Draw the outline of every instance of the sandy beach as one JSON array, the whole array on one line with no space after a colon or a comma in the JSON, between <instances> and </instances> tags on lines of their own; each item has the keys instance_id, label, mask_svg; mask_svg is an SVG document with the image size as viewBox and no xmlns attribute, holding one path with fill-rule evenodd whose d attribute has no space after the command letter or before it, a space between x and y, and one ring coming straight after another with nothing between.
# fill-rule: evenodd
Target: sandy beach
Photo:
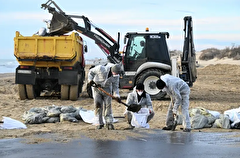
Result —
<instances>
[{"instance_id":1,"label":"sandy beach","mask_svg":"<svg viewBox=\"0 0 240 158\"><path fill-rule=\"evenodd\" d=\"M160 129L164 127L167 109L169 103L169 99L163 100L153 100L153 107L155 112L155 116L149 123L151 129L145 129L123 130L128 126L126 122L122 117L126 107L112 100L113 115L119 117L118 122L114 124L116 130L109 131L106 129L96 130L94 126L81 121L77 123L68 122L68 121L56 123L32 124L27 124L27 129L0 130L0 139L11 138L29 138L27 143L37 143L51 141L66 142L75 138L88 137L92 139L111 140L123 140L129 137L135 137L144 136L144 134L138 134L134 131L139 130L145 132L154 132L154 129ZM238 60L225 59L219 60L214 59L209 61L204 61L198 60L199 66L197 69L198 73L198 78L191 89L190 100L190 108L201 107L222 113L227 110L240 107L240 61ZM0 74L0 121L3 116L12 118L25 123L22 119L24 112L29 110L33 107L41 107L54 105L61 106L68 106L81 107L89 110L93 110L93 99L89 98L85 89L77 101L65 101L54 98L42 98L30 100L20 100L18 96L18 87L15 83L15 78L14 73L9 73L5 74ZM211 132L225 132L238 131L235 129L205 128L200 131ZM45 133L55 133L58 137L45 139L38 137ZM129 92L128 90L121 90L121 94L125 94ZM181 126L177 126L177 131L180 131ZM200 130L192 130L192 132L197 132ZM124 103L127 98L123 98Z\"/></svg>"}]
</instances>

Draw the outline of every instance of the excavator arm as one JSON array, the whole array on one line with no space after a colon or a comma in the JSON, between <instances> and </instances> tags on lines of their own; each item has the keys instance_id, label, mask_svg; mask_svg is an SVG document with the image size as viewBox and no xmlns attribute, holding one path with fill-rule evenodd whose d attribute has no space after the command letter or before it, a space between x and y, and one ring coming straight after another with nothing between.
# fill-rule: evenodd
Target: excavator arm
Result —
<instances>
[{"instance_id":1,"label":"excavator arm","mask_svg":"<svg viewBox=\"0 0 240 158\"><path fill-rule=\"evenodd\" d=\"M117 63L121 62L122 57L119 52L119 41L120 35L118 32L118 41L115 40L108 34L103 30L93 25L88 18L84 16L72 15L66 15L61 9L54 1L50 0L49 0L44 4L42 4L41 8L46 9L53 15L52 18L50 25L49 31L49 35L51 36L58 35L62 35L69 32L74 31L76 31L90 38L95 41L96 45L97 44L107 57L110 62L113 63ZM82 19L84 23L84 26L79 26L78 23L73 20L73 18ZM98 33L93 32L91 29L92 27L95 28L95 29ZM55 8L50 6L53 4Z\"/></svg>"},{"instance_id":2,"label":"excavator arm","mask_svg":"<svg viewBox=\"0 0 240 158\"><path fill-rule=\"evenodd\" d=\"M187 82L190 87L192 86L195 81L197 77L196 62L196 57L194 45L193 38L193 33L192 18L191 16L187 16L185 17L184 18L184 39L183 54L181 60L181 64L182 74L180 77L186 82Z\"/></svg>"}]
</instances>

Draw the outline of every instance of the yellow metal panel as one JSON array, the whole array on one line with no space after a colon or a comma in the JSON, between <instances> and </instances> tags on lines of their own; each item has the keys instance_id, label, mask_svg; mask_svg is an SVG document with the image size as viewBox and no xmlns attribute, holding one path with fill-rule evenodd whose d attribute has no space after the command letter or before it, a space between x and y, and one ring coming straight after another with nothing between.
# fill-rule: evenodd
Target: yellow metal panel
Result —
<instances>
[{"instance_id":1,"label":"yellow metal panel","mask_svg":"<svg viewBox=\"0 0 240 158\"><path fill-rule=\"evenodd\" d=\"M70 34L72 35L64 36L35 36L37 35L23 37L19 32L16 32L16 36L14 39L14 54L17 58L24 59L32 59L35 61L18 61L20 65L24 65L40 67L53 67L68 66L72 66L78 61L82 61L83 45L82 38L75 33ZM55 61L48 61L50 60L43 61L41 61L46 59L52 59Z\"/></svg>"},{"instance_id":2,"label":"yellow metal panel","mask_svg":"<svg viewBox=\"0 0 240 158\"><path fill-rule=\"evenodd\" d=\"M36 44L35 43L35 39L31 39L33 38L30 39L18 40L18 54L15 54L19 57L24 58L30 58L35 57L34 49Z\"/></svg>"},{"instance_id":3,"label":"yellow metal panel","mask_svg":"<svg viewBox=\"0 0 240 158\"><path fill-rule=\"evenodd\" d=\"M65 38L63 39L58 39L56 42L57 47L56 48L56 56L60 59L71 59L75 56L75 52L73 51L73 47L72 40L70 39Z\"/></svg>"},{"instance_id":4,"label":"yellow metal panel","mask_svg":"<svg viewBox=\"0 0 240 158\"><path fill-rule=\"evenodd\" d=\"M37 46L38 44L37 52L37 56L40 57L53 57L55 56L54 47L54 39L50 38L51 39L45 38L41 39L37 39Z\"/></svg>"}]
</instances>

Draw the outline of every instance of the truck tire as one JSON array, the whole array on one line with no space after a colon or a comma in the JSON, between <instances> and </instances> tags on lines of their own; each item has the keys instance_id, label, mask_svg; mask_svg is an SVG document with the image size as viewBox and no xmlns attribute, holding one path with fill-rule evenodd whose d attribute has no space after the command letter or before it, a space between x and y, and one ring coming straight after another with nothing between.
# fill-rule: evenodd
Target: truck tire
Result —
<instances>
[{"instance_id":1,"label":"truck tire","mask_svg":"<svg viewBox=\"0 0 240 158\"><path fill-rule=\"evenodd\" d=\"M156 99L160 100L164 98L166 95L166 93L159 90L156 86L156 82L160 77L160 76L164 74L161 70L157 69L152 69L145 71L140 74L136 81L136 85L138 83L143 83L144 85L145 91L150 95L152 99Z\"/></svg>"},{"instance_id":2,"label":"truck tire","mask_svg":"<svg viewBox=\"0 0 240 158\"><path fill-rule=\"evenodd\" d=\"M71 85L70 87L70 91L69 98L70 100L75 101L78 99L79 94L78 89L78 85Z\"/></svg>"},{"instance_id":3,"label":"truck tire","mask_svg":"<svg viewBox=\"0 0 240 158\"><path fill-rule=\"evenodd\" d=\"M34 86L32 85L26 85L26 90L28 99L35 99L36 97L34 89Z\"/></svg>"},{"instance_id":4,"label":"truck tire","mask_svg":"<svg viewBox=\"0 0 240 158\"><path fill-rule=\"evenodd\" d=\"M61 85L61 100L68 100L69 96L69 86L67 85Z\"/></svg>"},{"instance_id":5,"label":"truck tire","mask_svg":"<svg viewBox=\"0 0 240 158\"><path fill-rule=\"evenodd\" d=\"M18 84L18 88L20 100L24 100L27 99L26 88L27 87L23 84Z\"/></svg>"}]
</instances>

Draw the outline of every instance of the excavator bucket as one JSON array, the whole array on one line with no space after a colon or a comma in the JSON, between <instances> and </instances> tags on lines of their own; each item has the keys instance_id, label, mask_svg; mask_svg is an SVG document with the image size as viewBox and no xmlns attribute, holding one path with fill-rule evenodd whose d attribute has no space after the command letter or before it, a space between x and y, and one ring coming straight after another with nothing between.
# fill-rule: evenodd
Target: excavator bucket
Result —
<instances>
[{"instance_id":1,"label":"excavator bucket","mask_svg":"<svg viewBox=\"0 0 240 158\"><path fill-rule=\"evenodd\" d=\"M52 35L62 35L69 32L74 30L74 28L73 26L75 23L71 18L66 15L54 1L50 0L48 0L46 3L41 5L41 8L46 9L48 9L49 13L53 14L52 15L52 17L49 30L49 34ZM57 10L49 5L53 4L57 9Z\"/></svg>"},{"instance_id":2,"label":"excavator bucket","mask_svg":"<svg viewBox=\"0 0 240 158\"><path fill-rule=\"evenodd\" d=\"M67 19L69 18L65 15L57 13L59 12L54 12L52 18L50 25L50 27L49 34L52 35L62 35L69 32L73 30L73 29L72 25L70 21L71 21L71 19Z\"/></svg>"}]
</instances>

